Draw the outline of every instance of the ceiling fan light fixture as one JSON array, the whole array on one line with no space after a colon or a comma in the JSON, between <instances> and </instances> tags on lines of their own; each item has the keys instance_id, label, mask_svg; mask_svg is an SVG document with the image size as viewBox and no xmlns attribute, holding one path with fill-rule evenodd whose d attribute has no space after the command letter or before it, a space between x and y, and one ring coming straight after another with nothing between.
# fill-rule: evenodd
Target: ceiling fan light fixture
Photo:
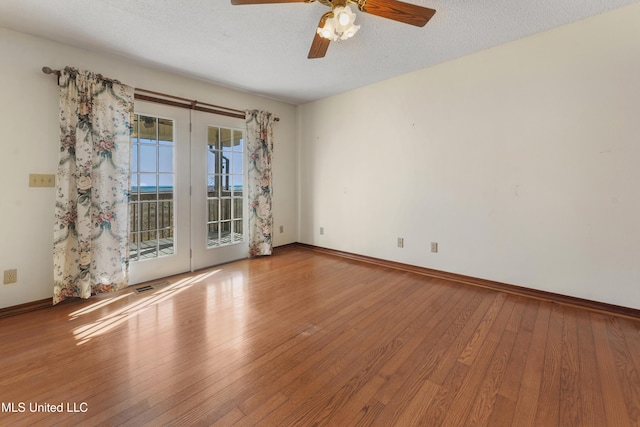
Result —
<instances>
[{"instance_id":1,"label":"ceiling fan light fixture","mask_svg":"<svg viewBox=\"0 0 640 427\"><path fill-rule=\"evenodd\" d=\"M359 30L360 26L356 26L354 25L352 26L344 32L344 34L342 38L343 40L346 39L353 37L358 30Z\"/></svg>"},{"instance_id":2,"label":"ceiling fan light fixture","mask_svg":"<svg viewBox=\"0 0 640 427\"><path fill-rule=\"evenodd\" d=\"M333 41L350 39L359 30L360 26L358 25L354 25L356 14L352 12L349 6L338 6L333 9L331 18L327 19L323 27L317 29L317 33L322 37Z\"/></svg>"},{"instance_id":3,"label":"ceiling fan light fixture","mask_svg":"<svg viewBox=\"0 0 640 427\"><path fill-rule=\"evenodd\" d=\"M340 25L345 26L346 26L350 23L351 19L350 15L347 11L343 10L337 14L337 18Z\"/></svg>"},{"instance_id":4,"label":"ceiling fan light fixture","mask_svg":"<svg viewBox=\"0 0 640 427\"><path fill-rule=\"evenodd\" d=\"M333 19L327 19L323 27L317 29L317 33L322 37L326 39L332 40L336 40L332 37L334 37L335 31L335 27L333 23Z\"/></svg>"}]
</instances>

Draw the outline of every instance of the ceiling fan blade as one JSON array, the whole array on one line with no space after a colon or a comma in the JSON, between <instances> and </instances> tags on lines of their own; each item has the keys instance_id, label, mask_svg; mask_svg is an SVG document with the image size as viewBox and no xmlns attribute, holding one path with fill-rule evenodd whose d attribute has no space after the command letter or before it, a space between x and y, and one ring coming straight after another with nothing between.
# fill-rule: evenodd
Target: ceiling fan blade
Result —
<instances>
[{"instance_id":1,"label":"ceiling fan blade","mask_svg":"<svg viewBox=\"0 0 640 427\"><path fill-rule=\"evenodd\" d=\"M231 4L234 5L249 5L262 4L285 3L307 2L310 0L231 0Z\"/></svg>"},{"instance_id":2,"label":"ceiling fan blade","mask_svg":"<svg viewBox=\"0 0 640 427\"><path fill-rule=\"evenodd\" d=\"M331 40L322 37L316 33L313 41L308 55L308 59L323 58L326 54L329 45Z\"/></svg>"},{"instance_id":3,"label":"ceiling fan blade","mask_svg":"<svg viewBox=\"0 0 640 427\"><path fill-rule=\"evenodd\" d=\"M395 0L362 0L358 1L359 9L364 12L408 24L421 27L425 25L437 11L433 9L428 8Z\"/></svg>"},{"instance_id":4,"label":"ceiling fan blade","mask_svg":"<svg viewBox=\"0 0 640 427\"><path fill-rule=\"evenodd\" d=\"M326 54L330 43L329 39L323 37L316 31L308 56L308 60L309 59L323 58ZM318 28L323 28L328 18L333 13L329 12L322 16L319 23Z\"/></svg>"}]
</instances>

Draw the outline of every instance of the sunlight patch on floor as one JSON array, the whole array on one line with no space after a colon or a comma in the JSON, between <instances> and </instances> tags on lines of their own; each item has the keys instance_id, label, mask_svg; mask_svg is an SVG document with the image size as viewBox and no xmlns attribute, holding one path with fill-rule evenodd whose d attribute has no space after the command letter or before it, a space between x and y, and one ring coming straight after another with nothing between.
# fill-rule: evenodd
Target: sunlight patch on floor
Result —
<instances>
[{"instance_id":1,"label":"sunlight patch on floor","mask_svg":"<svg viewBox=\"0 0 640 427\"><path fill-rule=\"evenodd\" d=\"M94 321L78 327L73 330L74 337L78 340L77 344L79 346L88 342L93 338L104 334L116 328L132 318L140 314L152 306L157 305L179 294L195 284L199 283L209 278L221 270L215 270L179 280L176 283L164 286L152 293L146 294L139 294L131 304L116 310ZM121 296L98 302L88 307L76 311L70 314L71 320L76 319L81 316L105 307L117 301L135 295L132 291Z\"/></svg>"}]
</instances>

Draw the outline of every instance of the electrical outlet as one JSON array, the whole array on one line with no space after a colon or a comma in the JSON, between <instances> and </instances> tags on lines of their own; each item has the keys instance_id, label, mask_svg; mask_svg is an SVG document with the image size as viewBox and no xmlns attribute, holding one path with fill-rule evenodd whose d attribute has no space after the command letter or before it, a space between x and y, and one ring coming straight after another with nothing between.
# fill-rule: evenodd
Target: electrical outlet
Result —
<instances>
[{"instance_id":1,"label":"electrical outlet","mask_svg":"<svg viewBox=\"0 0 640 427\"><path fill-rule=\"evenodd\" d=\"M284 226L280 225L279 228L279 233L283 233L284 231Z\"/></svg>"},{"instance_id":2,"label":"electrical outlet","mask_svg":"<svg viewBox=\"0 0 640 427\"><path fill-rule=\"evenodd\" d=\"M17 269L10 269L4 271L4 278L3 283L6 284L16 283L17 281Z\"/></svg>"},{"instance_id":3,"label":"electrical outlet","mask_svg":"<svg viewBox=\"0 0 640 427\"><path fill-rule=\"evenodd\" d=\"M324 227L320 227L319 231L320 235L324 235Z\"/></svg>"},{"instance_id":4,"label":"electrical outlet","mask_svg":"<svg viewBox=\"0 0 640 427\"><path fill-rule=\"evenodd\" d=\"M404 239L400 237L398 238L397 239L397 247L402 248L404 247Z\"/></svg>"},{"instance_id":5,"label":"electrical outlet","mask_svg":"<svg viewBox=\"0 0 640 427\"><path fill-rule=\"evenodd\" d=\"M431 252L433 253L437 253L438 251L438 243L436 242L431 242Z\"/></svg>"}]
</instances>

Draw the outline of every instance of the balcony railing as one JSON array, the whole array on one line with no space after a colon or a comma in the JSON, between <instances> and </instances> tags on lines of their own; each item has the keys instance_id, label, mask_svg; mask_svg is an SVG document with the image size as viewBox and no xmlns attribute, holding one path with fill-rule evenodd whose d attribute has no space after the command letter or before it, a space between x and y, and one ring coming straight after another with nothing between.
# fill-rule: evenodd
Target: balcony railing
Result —
<instances>
[{"instance_id":1,"label":"balcony railing","mask_svg":"<svg viewBox=\"0 0 640 427\"><path fill-rule=\"evenodd\" d=\"M130 260L153 258L174 253L174 210L173 191L161 191L157 192L133 192L130 198L129 208L130 224ZM226 191L222 191L219 199L214 197L213 191L209 193L207 227L208 237L207 241L208 247L215 247L239 242L243 240L244 230L242 216L243 203L242 194L237 191L233 193ZM237 213L232 217L232 209Z\"/></svg>"},{"instance_id":2,"label":"balcony railing","mask_svg":"<svg viewBox=\"0 0 640 427\"><path fill-rule=\"evenodd\" d=\"M130 259L135 260L155 257L174 253L174 204L172 191L163 191L156 193L133 193L130 198L129 208L130 226Z\"/></svg>"}]
</instances>

